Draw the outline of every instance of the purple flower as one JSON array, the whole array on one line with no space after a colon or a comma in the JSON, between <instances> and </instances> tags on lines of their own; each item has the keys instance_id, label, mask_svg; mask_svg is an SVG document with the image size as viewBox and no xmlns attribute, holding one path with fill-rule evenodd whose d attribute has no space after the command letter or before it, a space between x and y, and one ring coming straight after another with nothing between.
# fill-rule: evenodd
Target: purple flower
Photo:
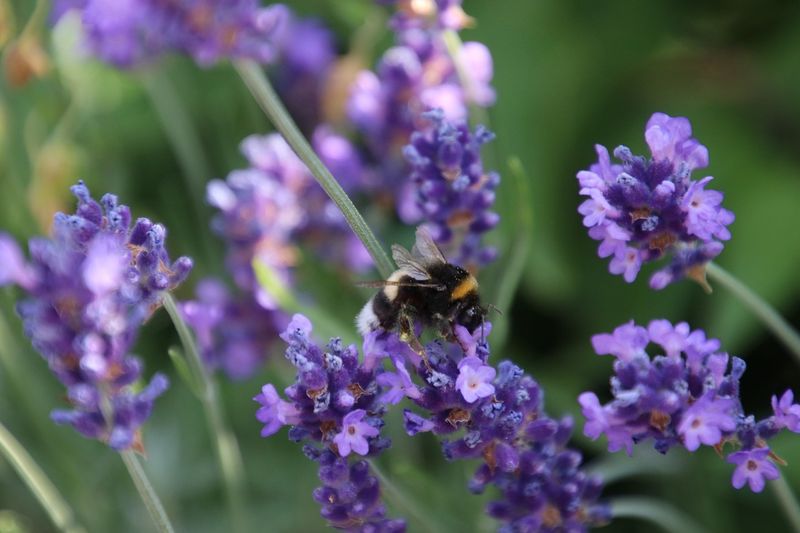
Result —
<instances>
[{"instance_id":1,"label":"purple flower","mask_svg":"<svg viewBox=\"0 0 800 533\"><path fill-rule=\"evenodd\" d=\"M682 437L684 445L689 452L697 451L701 443L712 447L721 443L723 432L730 432L736 429L737 424L733 414L737 406L736 399L729 398L712 399L713 393L707 393L693 404L684 412L676 429L678 434Z\"/></svg>"},{"instance_id":2,"label":"purple flower","mask_svg":"<svg viewBox=\"0 0 800 533\"><path fill-rule=\"evenodd\" d=\"M550 418L542 411L542 394L537 383L509 361L502 361L496 369L488 364L489 347L484 336L473 336L457 330L457 342L434 341L425 346L430 365L404 356L404 363L413 365L416 376L422 384L419 395L409 399L421 413L404 410L404 425L408 435L431 432L439 436L452 436L442 442L443 453L448 460L479 458L483 460L470 483L470 491L481 492L490 484L500 491L499 497L488 506L487 513L503 523L502 531L533 530L545 526L554 529L584 531L589 525L607 522L610 516L608 506L597 502L602 484L598 479L586 475L580 468L581 455L565 446L571 432L571 419L559 421ZM397 340L397 334L385 333L371 339L371 349L377 354Z\"/></svg>"},{"instance_id":3,"label":"purple flower","mask_svg":"<svg viewBox=\"0 0 800 533\"><path fill-rule=\"evenodd\" d=\"M231 378L236 380L245 379L257 371L263 364L278 337L278 333L284 329L288 319L283 312L264 308L249 295L244 293L233 296L220 281L213 279L203 279L196 288L197 299L181 303L180 310L184 319L194 330L203 359L209 369L221 369Z\"/></svg>"},{"instance_id":4,"label":"purple flower","mask_svg":"<svg viewBox=\"0 0 800 533\"><path fill-rule=\"evenodd\" d=\"M495 388L491 383L496 375L495 369L490 366L482 364L481 360L477 357L464 357L459 363L459 373L455 383L456 388L458 388L465 400L469 403L473 403L482 398L488 397L494 394Z\"/></svg>"},{"instance_id":5,"label":"purple flower","mask_svg":"<svg viewBox=\"0 0 800 533\"><path fill-rule=\"evenodd\" d=\"M308 134L320 123L326 81L336 58L336 51L333 33L318 19L303 19L295 16L287 11L286 18L270 37L276 48L277 58L274 76L276 89L298 125ZM339 178L338 174L334 172L335 177Z\"/></svg>"},{"instance_id":6,"label":"purple flower","mask_svg":"<svg viewBox=\"0 0 800 533\"><path fill-rule=\"evenodd\" d=\"M312 324L304 315L295 314L281 337L288 344L285 356L297 371L296 381L284 390L287 400L281 399L273 385L267 384L254 399L261 405L255 417L264 424L262 436L269 436L285 425L291 426L288 433L291 441L306 443L303 450L306 456L319 463L322 486L314 491L314 497L322 506L322 516L334 527L350 527L359 523L364 531L403 531L405 526L403 521L386 519L385 509L380 501L380 490L377 480L369 474L368 464L360 460L348 466L347 457L353 452L359 455L377 455L390 446L390 441L380 436L384 406L377 400L382 391L380 384L383 372L374 361L369 365L360 360L355 346L344 347L338 338L333 339L322 349L311 338ZM369 347L365 339L365 353Z\"/></svg>"},{"instance_id":7,"label":"purple flower","mask_svg":"<svg viewBox=\"0 0 800 533\"><path fill-rule=\"evenodd\" d=\"M269 348L288 321L274 295L257 281L253 265L255 261L271 273L275 283L288 287L293 284L293 273L299 256L298 243L306 244L330 262L358 271L371 267L372 260L341 214L294 152L279 134L249 136L243 140L240 148L250 164L248 169L232 171L225 180L212 180L207 187L208 202L219 211L212 222L212 229L226 242L226 265L238 290L231 294L218 282L209 282L198 287L198 299L182 306L187 322L195 329L205 359L211 368L221 368L234 379L246 378L256 371L269 353ZM337 135L328 128L320 128L314 137L322 158L353 180L349 186L357 189L362 165L358 153L346 138Z\"/></svg>"},{"instance_id":8,"label":"purple flower","mask_svg":"<svg viewBox=\"0 0 800 533\"><path fill-rule=\"evenodd\" d=\"M257 411L256 418L265 425L261 432L261 437L266 437L275 433L284 425L295 424L300 422L299 415L300 413L295 406L279 398L275 387L271 384L267 384L263 386L260 394L252 399L262 404L262 407Z\"/></svg>"},{"instance_id":9,"label":"purple flower","mask_svg":"<svg viewBox=\"0 0 800 533\"><path fill-rule=\"evenodd\" d=\"M414 399L418 399L421 393L413 382L410 375L401 359L394 359L394 365L397 371L396 373L387 371L378 375L377 380L378 384L384 387L390 387L390 389L381 396L380 400L382 403L393 404L399 403L405 396Z\"/></svg>"},{"instance_id":10,"label":"purple flower","mask_svg":"<svg viewBox=\"0 0 800 533\"><path fill-rule=\"evenodd\" d=\"M276 432L275 419L282 425L292 425L289 435L291 440L316 442L328 446L341 443L340 456L346 456L352 450L359 454L378 453L390 443L379 437L378 430L382 424L381 417L384 407L377 401L381 390L377 381L383 370L374 366L368 367L359 362L358 353L355 346L344 347L339 339L333 338L323 350L311 338L312 325L304 315L295 314L286 329L280 336L288 345L285 356L297 370L297 381L284 390L289 402L278 401L272 393L275 389L267 385L255 399L268 409L261 415L270 429L269 434Z\"/></svg>"},{"instance_id":11,"label":"purple flower","mask_svg":"<svg viewBox=\"0 0 800 533\"><path fill-rule=\"evenodd\" d=\"M495 94L491 84L493 66L489 50L480 43L465 42L456 58L469 79L460 80L454 61L446 49L442 32L457 19L452 14L461 11L460 2L432 0L428 2L401 2L395 24L396 44L383 54L374 72L365 70L359 73L351 87L347 105L347 117L364 137L369 159L379 162L371 174L382 178L370 185L369 189L395 206L400 217L408 223L421 220L424 214L417 202L418 184L408 183L409 164L403 157L404 146L409 143L413 132L428 127L424 113L440 108L444 120L458 125L466 122L470 103L484 108L494 103ZM437 14L445 14L450 23L443 25L435 23ZM490 218L478 224L494 224ZM496 184L476 188L492 189ZM409 16L409 10L416 13L421 16Z\"/></svg>"},{"instance_id":12,"label":"purple flower","mask_svg":"<svg viewBox=\"0 0 800 533\"><path fill-rule=\"evenodd\" d=\"M744 412L739 396L739 381L745 370L744 361L719 351L720 343L715 339L708 339L702 330L691 330L687 323L672 324L665 320L653 320L646 329L631 322L617 328L613 334L595 335L591 340L597 354L614 354L614 375L610 380L613 399L604 406L593 392L582 393L578 399L586 422L583 433L594 440L606 434L609 452L624 449L630 456L634 445L653 438L655 449L664 454L673 446L680 445L692 453L704 445L720 450L725 443L737 446L742 450L731 456L740 457L762 447L784 427L796 431L800 406L794 404L790 390L779 401L772 397L774 416L758 421ZM740 468L734 478L737 488L743 486L745 471ZM652 342L661 352L652 357L646 351Z\"/></svg>"},{"instance_id":13,"label":"purple flower","mask_svg":"<svg viewBox=\"0 0 800 533\"><path fill-rule=\"evenodd\" d=\"M67 388L71 409L53 411L51 417L56 423L70 424L84 436L100 440L117 450L143 446L139 429L151 412L154 400L168 387L167 378L157 373L145 388L135 393L132 385L141 378L142 363L129 353L141 325L160 305L166 291L172 290L186 278L192 267L191 259L183 257L171 263L165 247L166 228L141 217L131 226L130 208L119 204L116 195L106 194L96 203L82 181L70 189L79 201L75 214L55 214L51 239L33 238L29 243L32 264L26 265L18 249L5 238L0 238L0 255L9 272L0 282L17 282L29 294L17 307L27 335L36 349L46 358L51 369Z\"/></svg>"},{"instance_id":14,"label":"purple flower","mask_svg":"<svg viewBox=\"0 0 800 533\"><path fill-rule=\"evenodd\" d=\"M612 334L602 334L594 335L591 340L594 350L600 355L612 354L622 361L630 361L638 357L646 356L645 348L650 341L646 329L636 325L631 321L616 328Z\"/></svg>"},{"instance_id":15,"label":"purple flower","mask_svg":"<svg viewBox=\"0 0 800 533\"><path fill-rule=\"evenodd\" d=\"M27 263L17 243L6 233L0 232L0 286L11 284L15 284L26 289L31 288L35 283L34 275L32 269Z\"/></svg>"},{"instance_id":16,"label":"purple flower","mask_svg":"<svg viewBox=\"0 0 800 533\"><path fill-rule=\"evenodd\" d=\"M445 119L440 109L422 115L429 123L415 131L411 137L411 143L404 148L404 154L412 170L411 177L418 216L414 216L410 222L424 221L434 239L445 251L450 260L458 264L473 266L483 266L494 259L496 252L493 248L481 246L481 236L499 222L499 216L491 210L500 178L496 173L484 171L480 154L481 146L495 137L484 128L478 127L471 134L466 124L457 126Z\"/></svg>"},{"instance_id":17,"label":"purple flower","mask_svg":"<svg viewBox=\"0 0 800 533\"><path fill-rule=\"evenodd\" d=\"M735 488L740 489L747 483L752 491L757 493L762 491L765 485L765 480L772 480L777 479L780 475L776 466L767 459L770 452L769 448L757 448L749 450L731 453L727 458L727 461L737 465L732 477L732 483Z\"/></svg>"},{"instance_id":18,"label":"purple flower","mask_svg":"<svg viewBox=\"0 0 800 533\"><path fill-rule=\"evenodd\" d=\"M367 423L362 422L366 415L366 411L362 409L358 409L349 413L343 418L341 431L333 437L333 442L337 447L340 456L345 457L352 451L360 455L366 455L369 451L368 437L374 437L379 434L379 430Z\"/></svg>"},{"instance_id":19,"label":"purple flower","mask_svg":"<svg viewBox=\"0 0 800 533\"><path fill-rule=\"evenodd\" d=\"M397 9L391 20L392 27L396 29L403 29L432 27L440 29L447 29L458 30L470 25L472 20L461 8L462 0L377 0L379 4L395 5Z\"/></svg>"},{"instance_id":20,"label":"purple flower","mask_svg":"<svg viewBox=\"0 0 800 533\"><path fill-rule=\"evenodd\" d=\"M651 159L636 156L625 146L616 147L614 154L622 164L612 164L607 149L597 144L598 161L588 169L577 173L581 195L588 197L578 209L592 239L599 241L598 255L603 258L612 256L609 266L610 273L622 275L628 283L634 280L643 264L670 256L669 264L651 276L650 287L660 290L672 282L688 276L704 283L704 265L722 251L724 242L732 237L727 228L734 220L734 214L721 207L723 196L721 192L704 189L712 177L696 181L691 180L691 171L708 166L707 149L691 136L691 125L686 118L654 113L645 129L645 137L651 151Z\"/></svg>"},{"instance_id":21,"label":"purple flower","mask_svg":"<svg viewBox=\"0 0 800 533\"><path fill-rule=\"evenodd\" d=\"M307 446L304 450L307 456L319 464L319 477L323 485L314 490L313 497L321 506L321 514L333 528L350 531L392 533L404 533L407 528L404 520L386 518L386 509L381 500L381 493L379 481L372 473L369 464L361 459L349 465L347 459L339 457L329 450L320 451Z\"/></svg>"},{"instance_id":22,"label":"purple flower","mask_svg":"<svg viewBox=\"0 0 800 533\"><path fill-rule=\"evenodd\" d=\"M771 403L774 413L775 424L780 428L784 427L795 433L800 433L800 404L793 403L793 391L789 389L784 392L779 401L776 396L772 396Z\"/></svg>"},{"instance_id":23,"label":"purple flower","mask_svg":"<svg viewBox=\"0 0 800 533\"><path fill-rule=\"evenodd\" d=\"M57 20L72 8L80 11L85 46L89 53L101 60L121 68L134 67L168 52L187 53L201 65L210 65L224 58L245 58L263 62L273 61L276 52L272 34L286 20L286 9L280 5L262 8L257 0L181 0L166 2L162 0L60 0L54 8L53 19Z\"/></svg>"}]
</instances>

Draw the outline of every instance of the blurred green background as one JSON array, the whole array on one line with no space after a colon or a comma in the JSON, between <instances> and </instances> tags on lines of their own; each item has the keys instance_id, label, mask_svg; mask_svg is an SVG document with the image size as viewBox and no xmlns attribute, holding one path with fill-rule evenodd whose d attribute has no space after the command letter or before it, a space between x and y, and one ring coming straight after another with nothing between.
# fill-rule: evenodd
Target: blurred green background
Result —
<instances>
[{"instance_id":1,"label":"blurred green background","mask_svg":"<svg viewBox=\"0 0 800 533\"><path fill-rule=\"evenodd\" d=\"M736 213L733 237L718 260L800 326L800 4L793 1L721 1L465 0L464 7L478 22L462 38L484 42L494 55L498 102L489 114L497 139L485 154L504 177L498 200L502 221L492 238L502 249L502 259L484 273L488 301L498 301L497 280L506 280L514 300L494 320L500 329L493 346L494 359L511 358L532 373L544 387L549 414L577 416L575 444L584 451L590 467L615 476L606 491L609 497L646 496L664 501L711 532L790 530L770 490L757 495L730 487L731 466L706 449L690 455L676 448L665 458L641 449L633 459L605 453L604 439L593 444L583 437L576 396L587 389L607 396L611 359L594 356L588 338L633 318L642 323L661 317L689 323L722 340L724 350L744 357L749 365L741 386L745 408L759 417L769 413L769 397L792 386L800 394L798 363L744 307L721 289L709 296L688 281L656 293L647 288L647 269L632 286L607 273L607 261L599 259L580 222L575 172L594 161L593 144L625 145L642 154L644 122L655 110L691 118L696 137L709 148L714 188L725 192L725 206ZM188 299L193 283L206 274L223 274L222 246L207 228L211 209L197 211L151 97L169 83L188 112L208 162L206 180L246 165L237 145L246 135L271 129L231 67L225 63L203 71L186 58L168 57L143 72L120 72L78 56L75 26L45 32L44 46L52 64L49 73L19 89L0 84L0 227L21 240L45 231L54 210L73 210L68 188L80 176L97 195L112 190L138 214L166 223L170 253L195 256L198 268L178 296ZM49 421L48 412L63 402L63 390L21 333L21 324L12 309L18 290L0 290L0 418L44 468L91 531L145 531L147 516L115 452ZM164 312L160 312L144 327L135 351L146 359L148 375L158 369L173 375L173 384L145 427L146 468L178 529L193 532L225 530L225 505L201 406L175 375L165 351L178 340ZM287 385L287 364L277 356L260 375L239 384L222 380L223 400L246 461L249 511L254 531L301 532L326 529L309 494L316 485L316 468L283 433L261 440L252 398L266 381ZM387 426L395 444L378 463L439 531L488 531L494 524L481 513L486 496L471 496L465 487L475 464L445 464L432 436L405 437L395 412ZM355 276L308 260L301 265L298 286L348 325L369 293L351 289ZM0 459L0 531L51 531L51 523L8 463ZM343 53L350 37L375 8L369 0L286 2L301 14L319 16L335 30ZM0 38L12 38L32 13L33 0L0 1L4 14ZM800 445L784 434L771 447L790 464L781 471L800 493ZM518 286L508 264L520 238L531 248ZM527 194L522 197L507 163L515 155L525 168ZM644 531L650 524L619 518L606 531ZM380 236L386 243L410 237L410 230L385 228ZM373 49L369 65L391 41L386 30ZM519 222L532 212L533 230L521 234ZM406 514L389 500L393 515ZM412 517L409 531L422 530Z\"/></svg>"}]
</instances>

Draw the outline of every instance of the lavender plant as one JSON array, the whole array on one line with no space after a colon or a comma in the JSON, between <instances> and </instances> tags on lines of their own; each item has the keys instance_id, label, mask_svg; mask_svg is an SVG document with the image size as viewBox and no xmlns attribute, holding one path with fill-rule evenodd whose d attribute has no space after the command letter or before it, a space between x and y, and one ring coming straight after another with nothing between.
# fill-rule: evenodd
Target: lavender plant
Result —
<instances>
[{"instance_id":1,"label":"lavender plant","mask_svg":"<svg viewBox=\"0 0 800 533\"><path fill-rule=\"evenodd\" d=\"M314 499L322 506L321 513L331 526L352 531L381 531L386 533L405 531L405 521L386 518L386 510L381 501L379 483L364 460L349 462L349 455L376 456L389 447L392 442L380 436L385 411L378 401L382 388L380 384L382 372L373 359L365 358L360 361L355 345L344 347L340 339L334 338L322 349L311 340L312 323L305 317L296 313L281 337L287 344L286 358L297 370L296 382L284 390L289 401L281 399L273 384L266 384L254 399L261 404L256 416L264 425L261 434L264 438L275 433L284 425L290 425L289 439L297 443L305 442L303 453L319 465L319 477L323 485L314 491Z\"/></svg>"},{"instance_id":2,"label":"lavender plant","mask_svg":"<svg viewBox=\"0 0 800 533\"><path fill-rule=\"evenodd\" d=\"M775 464L786 464L768 445L768 441L785 429L795 433L800 432L800 404L793 403L793 391L786 390L780 398L772 397L773 415L759 421L744 410L739 395L739 382L746 368L744 360L721 351L718 339L708 339L702 330L692 330L685 321L674 325L666 320L653 320L646 328L630 322L616 328L612 334L595 335L591 340L597 354L615 356L614 375L611 380L613 400L603 405L593 392L585 392L579 398L586 421L585 434L594 439L603 434L607 436L609 451L625 450L630 456L634 445L653 438L655 449L664 454L676 444L693 453L703 445L712 447L721 455L728 444L736 450L727 455L726 460L736 465L732 480L734 487L742 488L746 482L755 493L763 490L766 480L773 480L780 476ZM645 349L652 344L657 346L658 354L651 357Z\"/></svg>"},{"instance_id":3,"label":"lavender plant","mask_svg":"<svg viewBox=\"0 0 800 533\"><path fill-rule=\"evenodd\" d=\"M119 68L132 68L171 51L190 55L199 65L208 66L224 58L239 57L264 62L273 61L276 55L276 47L271 38L277 29L286 19L286 9L280 4L263 9L257 0L181 0L176 2L161 0L127 0L122 3L99 0L60 0L55 3L52 16L54 22L73 9L79 12L83 29L84 45L91 55Z\"/></svg>"},{"instance_id":4,"label":"lavender plant","mask_svg":"<svg viewBox=\"0 0 800 533\"><path fill-rule=\"evenodd\" d=\"M291 492L268 443L257 449L271 473L246 486L236 437L225 425L213 371L220 370L237 382L224 389L233 405L251 377L261 380L267 355L283 341L295 380L279 394L277 377L254 398L263 438L287 427L289 437L316 466L320 485L312 494L329 526L349 531L405 531L405 518L393 518L396 492L372 460L394 461L399 451L390 449L387 414L403 401L402 422L409 437L428 432L439 439L446 462L474 461L477 465L467 489L495 494L485 510L502 532L583 531L625 514L617 499L601 495L605 487L570 441L573 419L548 416L541 385L517 363L490 360L489 322L471 331L453 322L451 332L426 332L423 358L393 331L374 330L364 335L361 353L334 337L325 347L313 341L311 320L290 310L302 299L319 330L331 329L349 337L347 305L331 309L315 305L313 290L296 280L301 255L341 275L376 268L385 280L394 268L371 228L380 228L383 237L408 231L392 219L395 212L405 224L425 224L451 261L476 272L502 254L482 240L491 229L513 224L494 203L500 175L485 169L480 147L494 138L481 111L495 103L492 55L483 43L461 43L457 33L475 25L458 0L377 0L390 8L394 44L380 56L374 71L361 69L342 92L342 71L365 59L376 37L357 33L346 56L342 30L360 7L325 6L331 20L301 18L282 5L263 6L254 0L61 0L55 4L54 21L74 10L81 19L85 52L116 68L134 70L174 51L205 67L229 58L280 134L250 135L239 145L248 165L212 182L204 148L209 123L198 133L177 109L187 103L181 94L150 90L198 205L204 189L215 214L210 228L223 242L229 283L216 277L199 280L195 299L177 305L171 294L193 266L187 257L171 262L164 246L166 229L143 218L131 224L130 210L110 194L95 202L82 182L73 188L79 207L74 215L56 214L51 239L31 239L29 262L11 238L0 233L0 285L18 284L28 295L17 307L27 335L67 390L68 409L53 410L52 418L120 451L160 531L173 529L131 450L142 451L141 429L168 380L158 373L145 385L141 362L130 353L140 328L163 303L174 320L188 360L177 357L177 368L203 403L232 511L232 530L248 530L243 489L280 482L282 495ZM732 486L758 492L771 485L792 523L800 529L800 509L778 467L785 466L776 437L800 432L800 409L791 389L771 397L772 414L759 418L744 410L739 390L745 362L720 351L720 343L686 324L655 320L644 328L631 322L591 339L596 352L615 356L609 403L588 391L578 397L588 438L606 435L609 451L627 451L651 437L659 453L678 445L692 452L709 445L730 465ZM712 178L692 175L708 165L708 151L693 135L688 119L655 113L644 128L650 157L636 156L624 145L612 152L597 145L598 162L578 174L583 222L611 271L631 283L645 264L666 259L649 281L656 290L688 276L707 286L705 276L733 290L800 358L800 336L763 299L712 263L729 239L733 213L722 206L723 194L706 188ZM42 475L30 456L16 464L14 441L0 424L0 451L10 458L35 493ZM59 498L40 498L57 527L70 528L71 511ZM41 116L25 121L25 149L32 151ZM204 466L200 460L185 477L204 491ZM653 522L670 524L654 506L640 506ZM6 71L21 64L17 48L5 56ZM5 326L0 316L0 364L4 366ZM399 506L410 519L418 502L411 498ZM345 98L347 121L332 115ZM17 179L0 182L0 189L16 191ZM458 488L438 486L462 503ZM170 503L176 509L187 492L176 492ZM230 145L231 133L222 127L221 145ZM0 127L6 123L6 105L0 106ZM217 511L198 510L198 522ZM40 60L30 72L45 76ZM267 370L281 375L279 360ZM140 75L151 90L151 72ZM51 136L64 135L60 123Z\"/></svg>"},{"instance_id":5,"label":"lavender plant","mask_svg":"<svg viewBox=\"0 0 800 533\"><path fill-rule=\"evenodd\" d=\"M131 211L112 194L103 195L100 204L92 198L82 180L71 189L79 203L74 215L59 213L54 217L52 238L33 238L29 243L31 263L26 263L15 243L4 235L0 241L0 260L5 266L0 274L0 282L18 284L30 295L16 307L32 344L46 360L51 370L66 387L70 409L55 409L50 416L57 423L71 425L84 436L102 441L117 450L143 449L140 427L150 415L154 400L166 390L169 380L162 374L156 374L147 386L137 391L135 386L142 376L142 363L129 352L142 324L160 305L164 294L178 286L189 274L193 262L184 256L171 263L165 247L166 228L142 217L131 226Z\"/></svg>"},{"instance_id":6,"label":"lavender plant","mask_svg":"<svg viewBox=\"0 0 800 533\"><path fill-rule=\"evenodd\" d=\"M733 213L721 207L723 193L704 188L713 178L709 176L697 181L691 179L692 171L708 166L708 150L691 136L692 130L689 120L683 117L674 118L662 113L654 113L646 125L645 136L651 151L651 159L635 156L627 146L618 146L613 153L622 163L613 165L605 146L597 145L598 162L577 175L581 189L580 194L589 197L578 207L590 237L601 242L597 252L600 257L612 257L608 270L614 274L621 274L627 282L634 282L643 263L670 257L670 264L653 275L649 285L654 289L662 289L667 285L688 275L705 284L705 264L722 252L724 242L732 237L727 227L734 219Z\"/></svg>"}]
</instances>

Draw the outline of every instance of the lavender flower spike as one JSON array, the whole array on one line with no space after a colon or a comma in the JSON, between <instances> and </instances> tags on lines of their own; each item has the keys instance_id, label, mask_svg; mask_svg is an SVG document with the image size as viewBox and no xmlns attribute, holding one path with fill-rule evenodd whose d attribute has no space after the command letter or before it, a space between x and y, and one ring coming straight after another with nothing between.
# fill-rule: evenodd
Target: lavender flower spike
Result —
<instances>
[{"instance_id":1,"label":"lavender flower spike","mask_svg":"<svg viewBox=\"0 0 800 533\"><path fill-rule=\"evenodd\" d=\"M619 327L611 334L596 335L591 339L595 350L600 355L610 354L616 357L611 385L613 400L603 406L594 392L584 392L578 399L586 420L584 431L586 436L596 440L602 434L607 435L609 452L624 449L630 456L634 445L652 438L655 449L664 454L674 446L681 446L693 453L703 445L713 447L721 454L724 445L730 444L739 449L728 455L727 461L737 465L732 481L735 488L741 488L746 482L755 493L763 489L765 479L776 479L780 473L770 459L780 462L767 445L767 441L784 429L800 433L797 416L800 412L800 405L794 404L792 391L786 391L779 400L773 395L772 402L774 415L758 422L744 411L739 396L739 381L745 370L745 361L719 351L720 343L715 339L707 339L703 330L691 330L687 323L672 324L665 320L653 320L646 329L631 322ZM646 350L652 344L657 355L651 357Z\"/></svg>"},{"instance_id":2,"label":"lavender flower spike","mask_svg":"<svg viewBox=\"0 0 800 533\"><path fill-rule=\"evenodd\" d=\"M166 228L141 217L131 226L131 211L111 194L104 195L98 204L81 181L71 189L79 201L75 215L55 214L52 238L33 238L29 243L31 263L25 265L18 248L0 235L0 264L13 266L0 282L14 281L27 291L29 297L19 303L17 309L22 318L26 334L67 390L70 409L53 411L51 417L55 422L69 424L86 437L97 439L118 450L142 446L139 427L149 417L154 399L167 389L167 378L157 373L148 386L136 393L133 386L142 375L142 363L129 352L140 326L161 303L163 295L183 281L192 268L191 259L183 257L171 263L165 248Z\"/></svg>"},{"instance_id":3,"label":"lavender flower spike","mask_svg":"<svg viewBox=\"0 0 800 533\"><path fill-rule=\"evenodd\" d=\"M322 349L311 339L312 323L304 316L296 313L281 337L287 344L286 357L297 370L296 382L285 389L286 400L280 397L272 384L266 384L254 399L260 404L256 417L264 426L261 434L266 437L275 433L284 425L289 426L289 440L304 443L304 454L319 464L319 476L323 485L314 491L314 498L322 507L321 513L331 526L352 531L405 532L405 521L386 518L386 510L381 502L379 481L370 473L369 465L362 460L350 461L353 456L376 456L391 445L390 441L380 435L385 407L378 400L383 391L382 386L387 372L379 368L375 359L360 360L355 346L344 347L338 338L333 339ZM371 349L370 341L365 341L365 353Z\"/></svg>"},{"instance_id":4,"label":"lavender flower spike","mask_svg":"<svg viewBox=\"0 0 800 533\"><path fill-rule=\"evenodd\" d=\"M634 280L643 264L670 256L670 263L650 277L650 287L661 290L670 283L687 276L705 284L704 265L722 252L724 242L732 237L727 227L735 218L733 213L721 207L724 194L705 188L712 178L706 177L699 181L691 180L692 171L708 166L708 150L693 137L688 119L655 112L646 125L645 138L651 152L650 159L635 155L625 146L616 147L613 154L622 164L612 164L605 146L597 145L598 162L577 174L581 195L588 197L578 208L591 238L601 242L597 252L601 258L610 257L609 271L614 274L621 274L628 283Z\"/></svg>"},{"instance_id":5,"label":"lavender flower spike","mask_svg":"<svg viewBox=\"0 0 800 533\"><path fill-rule=\"evenodd\" d=\"M480 126L471 133L465 124L457 125L446 120L441 110L434 110L423 115L427 122L411 135L411 143L404 148L404 154L410 166L415 205L413 209L406 207L406 216L416 221L422 220L430 230L435 241L442 246L452 261L458 264L476 267L484 266L496 257L495 248L481 246L481 236L499 222L499 216L491 210L495 199L495 190L501 180L497 173L484 171L480 153L481 146L495 138L492 133Z\"/></svg>"},{"instance_id":6,"label":"lavender flower spike","mask_svg":"<svg viewBox=\"0 0 800 533\"><path fill-rule=\"evenodd\" d=\"M492 330L490 324L485 324L484 335L473 336L459 325L456 332L459 342L445 343L434 341L426 346L430 366L411 354L394 349L399 344L396 334L383 332L370 340L372 353L389 352L396 363L412 364L422 386L407 396L421 414L406 409L403 416L408 435L429 432L450 438L442 441L443 454L449 460L478 458L482 461L468 487L478 494L492 484L500 491L499 497L488 505L487 513L502 523L499 531L586 531L589 526L604 523L610 518L609 506L598 502L602 485L599 479L587 475L580 469L581 455L566 446L573 425L569 419L559 421L548 417L542 408L543 394L537 383L511 362L503 361L496 368L488 363L489 347L484 337Z\"/></svg>"},{"instance_id":7,"label":"lavender flower spike","mask_svg":"<svg viewBox=\"0 0 800 533\"><path fill-rule=\"evenodd\" d=\"M276 51L271 35L286 19L286 8L279 4L263 9L257 0L178 0L166 2L162 0L58 0L55 5L52 17L55 21L72 9L80 11L85 46L91 55L120 68L130 68L169 52L181 52L189 55L202 65L210 65L224 58L244 58L265 62L273 61Z\"/></svg>"}]
</instances>

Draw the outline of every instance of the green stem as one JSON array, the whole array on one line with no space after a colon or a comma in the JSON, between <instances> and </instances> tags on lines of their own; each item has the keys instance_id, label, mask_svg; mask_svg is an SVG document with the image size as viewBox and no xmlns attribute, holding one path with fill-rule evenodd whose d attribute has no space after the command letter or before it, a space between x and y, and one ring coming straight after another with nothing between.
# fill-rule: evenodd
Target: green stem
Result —
<instances>
[{"instance_id":1,"label":"green stem","mask_svg":"<svg viewBox=\"0 0 800 533\"><path fill-rule=\"evenodd\" d=\"M522 278L527 260L530 252L530 245L533 228L533 214L529 199L530 198L527 177L525 170L519 158L514 157L509 160L508 165L516 190L515 208L516 218L514 222L516 229L514 237L507 249L507 259L500 274L495 294L495 304L500 312L510 312L510 308ZM498 328L493 331L493 342L496 348L503 346L508 334L510 323L510 319L506 317L497 321Z\"/></svg>"},{"instance_id":2,"label":"green stem","mask_svg":"<svg viewBox=\"0 0 800 533\"><path fill-rule=\"evenodd\" d=\"M461 60L461 51L463 47L463 43L458 33L454 30L447 30L442 33L443 41L456 71L459 82L464 90L469 107L472 124L482 124L489 128L489 117L486 109L476 104L474 82L470 74Z\"/></svg>"},{"instance_id":3,"label":"green stem","mask_svg":"<svg viewBox=\"0 0 800 533\"><path fill-rule=\"evenodd\" d=\"M0 423L0 451L8 460L45 510L55 526L60 530L69 533L85 533L85 529L76 521L73 511L47 476L25 449L2 423Z\"/></svg>"},{"instance_id":4,"label":"green stem","mask_svg":"<svg viewBox=\"0 0 800 533\"><path fill-rule=\"evenodd\" d=\"M439 529L433 526L434 521L424 516L420 511L420 506L412 502L410 498L405 495L403 491L394 484L388 478L378 467L374 460L368 458L368 462L376 477L379 481L384 491L390 499L394 500L396 505L404 510L410 515L414 517L425 530L434 533Z\"/></svg>"},{"instance_id":5,"label":"green stem","mask_svg":"<svg viewBox=\"0 0 800 533\"><path fill-rule=\"evenodd\" d=\"M147 509L158 531L162 533L173 533L174 530L159 498L148 479L146 474L133 451L128 450L119 453L133 481L135 486Z\"/></svg>"},{"instance_id":6,"label":"green stem","mask_svg":"<svg viewBox=\"0 0 800 533\"><path fill-rule=\"evenodd\" d=\"M732 293L736 298L753 312L784 344L800 363L800 334L767 302L760 296L734 276L713 262L709 262L706 266L706 273L710 279L719 283Z\"/></svg>"},{"instance_id":7,"label":"green stem","mask_svg":"<svg viewBox=\"0 0 800 533\"><path fill-rule=\"evenodd\" d=\"M387 278L395 269L390 259L350 199L330 172L320 160L291 117L258 64L247 60L234 61L234 66L258 104L298 156L306 165L328 195L342 212L352 229L362 242L372 257L378 270L383 277Z\"/></svg>"},{"instance_id":8,"label":"green stem","mask_svg":"<svg viewBox=\"0 0 800 533\"><path fill-rule=\"evenodd\" d=\"M688 517L672 506L661 501L642 497L625 497L612 500L612 513L615 518L638 518L652 523L659 526L665 531L672 533L703 533L705 530Z\"/></svg>"},{"instance_id":9,"label":"green stem","mask_svg":"<svg viewBox=\"0 0 800 533\"><path fill-rule=\"evenodd\" d=\"M33 11L25 26L20 34L20 38L28 36L30 34L34 34L39 31L43 25L50 7L50 2L47 0L37 0Z\"/></svg>"},{"instance_id":10,"label":"green stem","mask_svg":"<svg viewBox=\"0 0 800 533\"><path fill-rule=\"evenodd\" d=\"M224 479L226 496L230 510L235 531L245 531L244 494L244 484L245 480L243 462L236 437L226 425L215 380L209 375L202 361L194 336L181 316L171 295L167 294L163 300L164 306L171 318L182 343L203 406L219 463Z\"/></svg>"},{"instance_id":11,"label":"green stem","mask_svg":"<svg viewBox=\"0 0 800 533\"><path fill-rule=\"evenodd\" d=\"M784 477L780 477L770 482L769 484L774 493L792 528L796 533L800 533L800 506L790 486Z\"/></svg>"},{"instance_id":12,"label":"green stem","mask_svg":"<svg viewBox=\"0 0 800 533\"><path fill-rule=\"evenodd\" d=\"M202 221L205 202L206 183L211 177L210 165L189 113L171 81L165 73L155 67L141 69L139 77L152 103L163 129L177 160L187 189L191 197L194 214L198 221ZM211 252L204 238L206 256L211 257Z\"/></svg>"}]
</instances>

